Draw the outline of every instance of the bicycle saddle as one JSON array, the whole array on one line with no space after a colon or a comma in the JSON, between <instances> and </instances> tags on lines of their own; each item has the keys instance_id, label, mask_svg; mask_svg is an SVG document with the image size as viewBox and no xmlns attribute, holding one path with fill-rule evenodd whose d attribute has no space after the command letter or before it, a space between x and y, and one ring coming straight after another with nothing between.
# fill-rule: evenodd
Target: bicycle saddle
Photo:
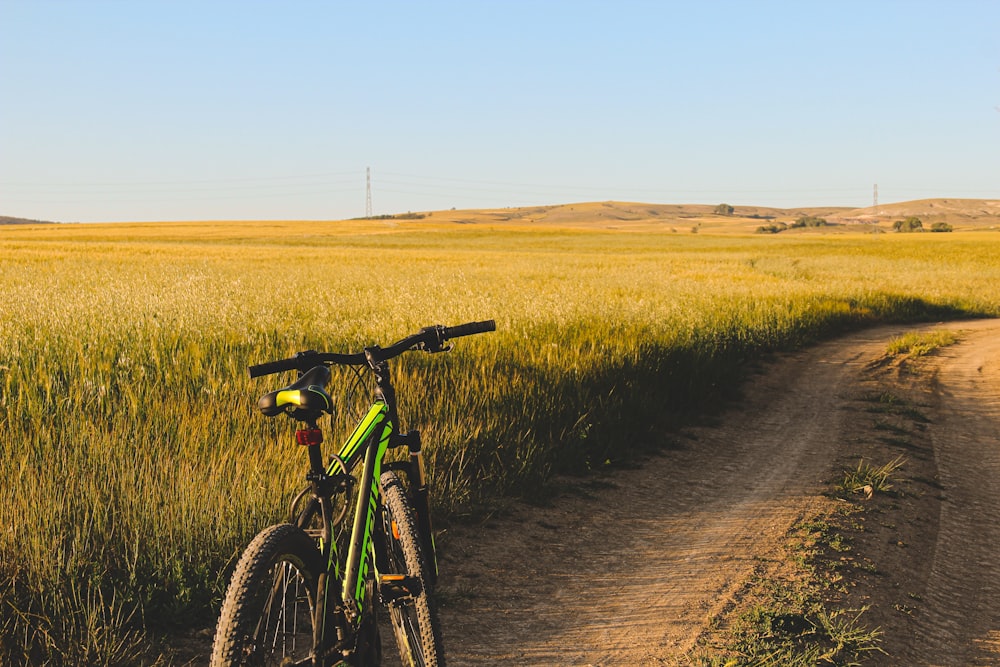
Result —
<instances>
[{"instance_id":1,"label":"bicycle saddle","mask_svg":"<svg viewBox=\"0 0 1000 667\"><path fill-rule=\"evenodd\" d=\"M317 415L322 412L332 413L332 399L324 388L331 375L329 368L324 365L319 365L304 373L292 385L267 393L258 400L258 407L263 414L270 417L286 412L298 419L312 414Z\"/></svg>"}]
</instances>

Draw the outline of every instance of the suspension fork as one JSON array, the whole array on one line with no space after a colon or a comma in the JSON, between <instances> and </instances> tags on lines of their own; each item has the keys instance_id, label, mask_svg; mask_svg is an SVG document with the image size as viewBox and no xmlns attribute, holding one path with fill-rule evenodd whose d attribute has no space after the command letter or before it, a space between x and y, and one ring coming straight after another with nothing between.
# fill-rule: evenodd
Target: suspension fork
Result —
<instances>
[{"instance_id":1,"label":"suspension fork","mask_svg":"<svg viewBox=\"0 0 1000 667\"><path fill-rule=\"evenodd\" d=\"M423 554L431 567L428 573L431 585L435 584L438 576L438 568L429 507L429 488L426 476L422 453L420 432L414 430L398 437L397 444L405 444L409 451L409 465L407 471L410 484L410 496L417 519L418 529Z\"/></svg>"}]
</instances>

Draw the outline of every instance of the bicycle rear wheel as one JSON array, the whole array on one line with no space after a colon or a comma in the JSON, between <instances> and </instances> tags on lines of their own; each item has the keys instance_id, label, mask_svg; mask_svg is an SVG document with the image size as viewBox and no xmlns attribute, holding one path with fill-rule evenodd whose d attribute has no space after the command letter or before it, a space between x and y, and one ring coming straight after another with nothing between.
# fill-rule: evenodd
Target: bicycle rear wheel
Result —
<instances>
[{"instance_id":1,"label":"bicycle rear wheel","mask_svg":"<svg viewBox=\"0 0 1000 667\"><path fill-rule=\"evenodd\" d=\"M312 653L314 637L312 612L315 607L317 580L321 567L321 556L313 540L302 530L290 524L280 524L269 527L256 536L244 552L236 568L224 601L214 642L211 663L213 667L241 665L281 665L307 658Z\"/></svg>"},{"instance_id":2,"label":"bicycle rear wheel","mask_svg":"<svg viewBox=\"0 0 1000 667\"><path fill-rule=\"evenodd\" d=\"M394 591L392 595L381 592L386 604L403 665L407 667L444 667L445 661L442 646L440 629L435 606L429 594L429 566L422 552L414 512L399 477L393 472L387 472L380 477L384 495L383 529L388 570L383 575L404 575L409 591Z\"/></svg>"}]
</instances>

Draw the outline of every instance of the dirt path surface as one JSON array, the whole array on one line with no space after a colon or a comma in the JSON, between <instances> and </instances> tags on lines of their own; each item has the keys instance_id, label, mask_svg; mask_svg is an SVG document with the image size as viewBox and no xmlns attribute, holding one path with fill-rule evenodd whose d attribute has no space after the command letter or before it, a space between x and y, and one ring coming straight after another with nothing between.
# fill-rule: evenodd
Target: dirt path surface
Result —
<instances>
[{"instance_id":1,"label":"dirt path surface","mask_svg":"<svg viewBox=\"0 0 1000 667\"><path fill-rule=\"evenodd\" d=\"M548 508L522 506L485 524L453 527L443 536L442 617L449 665L682 665L716 619L735 603L764 562L777 558L792 527L830 501L822 494L865 436L871 421L858 407L858 396L870 382L871 362L884 353L888 341L908 329L883 328L857 334L781 358L747 384L744 399L715 425L687 430L675 448L645 462L641 469L617 472L598 483L575 483ZM1000 434L1000 322L978 321L940 325L961 334L961 341L932 358L923 372L934 378L926 392L928 424L916 435L929 441L932 452L918 458L927 490L914 492L916 512L938 515L909 517L908 552L897 557L899 571L875 580L878 587L891 588L892 577L906 579L911 609L876 591L867 593L866 604L902 608L906 613L881 609L889 654L884 664L931 665L1000 664ZM885 543L876 530L867 538Z\"/></svg>"},{"instance_id":2,"label":"dirt path surface","mask_svg":"<svg viewBox=\"0 0 1000 667\"><path fill-rule=\"evenodd\" d=\"M927 575L922 595L924 612L916 616L913 641L901 650L901 657L910 664L1000 665L1000 329L982 323L975 331L967 331L961 344L941 350L934 365L937 375L932 386L930 408L934 417L929 432L941 490L938 533L928 552L919 556Z\"/></svg>"}]
</instances>

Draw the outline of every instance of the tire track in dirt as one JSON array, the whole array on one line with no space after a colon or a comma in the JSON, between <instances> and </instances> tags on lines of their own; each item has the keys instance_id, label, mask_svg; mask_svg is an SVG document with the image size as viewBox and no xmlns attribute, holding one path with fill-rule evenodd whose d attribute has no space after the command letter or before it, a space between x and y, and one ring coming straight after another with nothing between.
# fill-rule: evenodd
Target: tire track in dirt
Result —
<instances>
[{"instance_id":1,"label":"tire track in dirt","mask_svg":"<svg viewBox=\"0 0 1000 667\"><path fill-rule=\"evenodd\" d=\"M442 611L447 655L452 665L516 664L521 665L635 665L675 664L753 576L759 563L777 556L788 530L824 502L821 495L836 455L841 421L849 416L844 406L860 371L900 329L879 329L854 335L787 356L748 383L742 403L724 415L719 426L690 429L682 448L649 459L640 470L618 472L608 478L615 488L598 490L585 497L564 495L550 508L521 508L510 515L482 526L455 527L444 542L441 589L448 604Z\"/></svg>"},{"instance_id":2,"label":"tire track in dirt","mask_svg":"<svg viewBox=\"0 0 1000 667\"><path fill-rule=\"evenodd\" d=\"M1000 665L1000 327L991 321L947 328L962 331L962 342L939 352L933 366L937 372L932 408L934 420L930 433L939 480L942 488L938 534L929 558L929 573L922 595L922 603L914 621L914 638L900 653L901 664L924 665Z\"/></svg>"}]
</instances>

